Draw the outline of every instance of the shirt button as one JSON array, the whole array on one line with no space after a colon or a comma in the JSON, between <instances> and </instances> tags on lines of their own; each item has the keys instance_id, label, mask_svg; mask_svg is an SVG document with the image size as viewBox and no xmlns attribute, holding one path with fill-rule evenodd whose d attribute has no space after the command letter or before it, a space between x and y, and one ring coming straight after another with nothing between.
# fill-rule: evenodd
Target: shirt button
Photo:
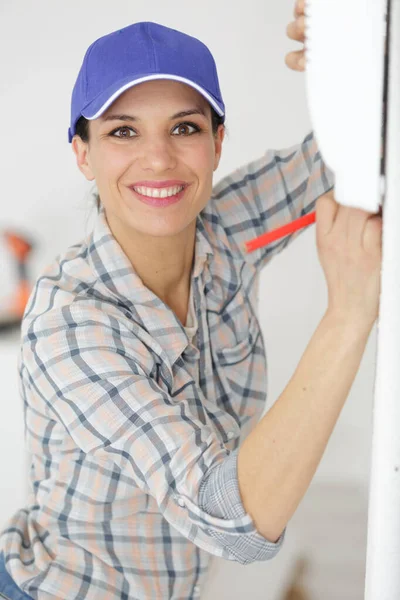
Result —
<instances>
[{"instance_id":1,"label":"shirt button","mask_svg":"<svg viewBox=\"0 0 400 600\"><path fill-rule=\"evenodd\" d=\"M194 594L198 595L199 593L200 595L200 587L199 585L195 585L194 588Z\"/></svg>"},{"instance_id":2,"label":"shirt button","mask_svg":"<svg viewBox=\"0 0 400 600\"><path fill-rule=\"evenodd\" d=\"M228 431L227 434L228 439L232 439L234 436L234 432L232 431Z\"/></svg>"},{"instance_id":3,"label":"shirt button","mask_svg":"<svg viewBox=\"0 0 400 600\"><path fill-rule=\"evenodd\" d=\"M185 502L183 498L179 497L178 500L178 504L182 507L186 506L185 505Z\"/></svg>"}]
</instances>

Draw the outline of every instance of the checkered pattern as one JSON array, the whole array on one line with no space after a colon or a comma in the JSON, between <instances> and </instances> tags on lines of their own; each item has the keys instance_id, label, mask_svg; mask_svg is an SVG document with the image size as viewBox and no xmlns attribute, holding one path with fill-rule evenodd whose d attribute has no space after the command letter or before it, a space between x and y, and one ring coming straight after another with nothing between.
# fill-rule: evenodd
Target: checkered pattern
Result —
<instances>
[{"instance_id":1,"label":"checkered pattern","mask_svg":"<svg viewBox=\"0 0 400 600\"><path fill-rule=\"evenodd\" d=\"M237 475L238 446L257 423L266 405L267 369L264 342L257 317L257 283L260 270L302 232L300 231L247 255L243 242L315 210L315 199L333 187L333 176L323 162L311 132L300 144L284 150L271 150L219 181L208 204L197 218L195 257L192 283L195 309L199 325L196 340L200 378L197 385L185 364L189 340L175 313L141 282L110 230L103 211L98 214L92 233L54 259L37 279L23 319L19 371L20 392L24 402L26 441L31 457L31 493L26 505L11 517L0 539L9 572L18 585L33 598L95 600L196 599L212 555L245 564L271 559L281 549L285 531L275 544L261 536L241 503Z\"/></svg>"}]
</instances>

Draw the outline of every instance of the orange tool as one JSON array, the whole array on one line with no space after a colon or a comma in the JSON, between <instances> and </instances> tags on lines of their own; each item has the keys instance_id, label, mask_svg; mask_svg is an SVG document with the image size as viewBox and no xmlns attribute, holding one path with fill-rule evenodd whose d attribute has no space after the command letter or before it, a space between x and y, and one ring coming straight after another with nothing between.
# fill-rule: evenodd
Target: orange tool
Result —
<instances>
[{"instance_id":1,"label":"orange tool","mask_svg":"<svg viewBox=\"0 0 400 600\"><path fill-rule=\"evenodd\" d=\"M10 305L0 314L0 331L12 329L19 326L21 321L30 295L31 289L27 272L27 262L30 254L33 248L33 243L28 241L25 237L7 229L3 234L6 244L17 265L17 272L18 278L15 292Z\"/></svg>"},{"instance_id":2,"label":"orange tool","mask_svg":"<svg viewBox=\"0 0 400 600\"><path fill-rule=\"evenodd\" d=\"M247 252L251 252L279 239L304 227L315 222L316 220L316 211L313 212L298 219L288 224L274 230L261 235L246 242L245 243Z\"/></svg>"}]
</instances>

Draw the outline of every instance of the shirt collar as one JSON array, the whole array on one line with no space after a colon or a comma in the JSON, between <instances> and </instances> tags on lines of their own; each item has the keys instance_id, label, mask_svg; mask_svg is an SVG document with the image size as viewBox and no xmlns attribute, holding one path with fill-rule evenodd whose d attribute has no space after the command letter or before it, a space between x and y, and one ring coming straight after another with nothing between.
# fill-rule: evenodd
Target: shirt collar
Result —
<instances>
[{"instance_id":1,"label":"shirt collar","mask_svg":"<svg viewBox=\"0 0 400 600\"><path fill-rule=\"evenodd\" d=\"M112 295L123 301L131 309L133 314L137 314L146 330L155 341L153 346L156 350L159 345L167 356L172 372L172 366L187 346L189 342L184 328L175 314L163 301L144 285L142 280L135 271L132 264L112 233L108 225L103 205L96 217L93 230L88 239L88 259L97 277ZM214 255L214 251L210 241L209 234L200 213L196 221L195 260L191 278L199 277Z\"/></svg>"}]
</instances>

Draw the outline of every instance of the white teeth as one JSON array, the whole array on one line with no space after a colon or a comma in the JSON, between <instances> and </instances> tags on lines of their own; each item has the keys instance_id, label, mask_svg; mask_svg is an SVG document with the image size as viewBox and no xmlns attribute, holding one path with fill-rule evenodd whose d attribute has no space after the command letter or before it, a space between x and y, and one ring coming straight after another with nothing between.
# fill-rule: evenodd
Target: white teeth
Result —
<instances>
[{"instance_id":1,"label":"white teeth","mask_svg":"<svg viewBox=\"0 0 400 600\"><path fill-rule=\"evenodd\" d=\"M185 188L183 186L176 186L168 188L159 188L137 187L132 188L137 192L143 195L156 198L160 197L161 198L169 197L174 195L178 193Z\"/></svg>"}]
</instances>

